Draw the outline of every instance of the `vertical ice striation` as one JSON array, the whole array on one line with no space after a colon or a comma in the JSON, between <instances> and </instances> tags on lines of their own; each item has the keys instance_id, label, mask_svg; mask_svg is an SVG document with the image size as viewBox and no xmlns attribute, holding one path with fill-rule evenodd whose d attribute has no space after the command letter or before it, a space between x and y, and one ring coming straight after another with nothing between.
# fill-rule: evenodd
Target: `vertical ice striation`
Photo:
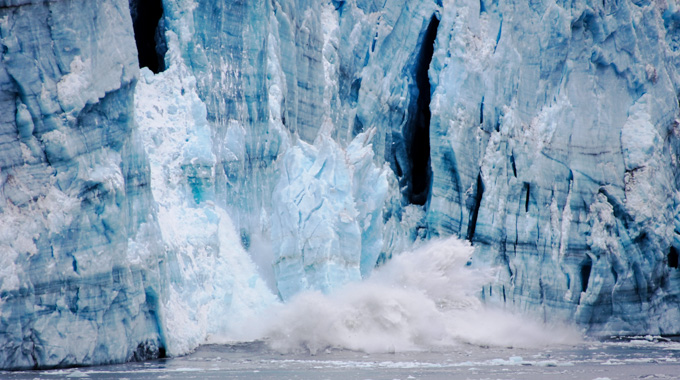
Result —
<instances>
[{"instance_id":1,"label":"vertical ice striation","mask_svg":"<svg viewBox=\"0 0 680 380\"><path fill-rule=\"evenodd\" d=\"M163 339L158 327L158 296L161 291L157 259L159 237L149 185L149 166L133 120L133 91L138 70L128 3L122 0L86 3L71 1L11 1L0 7L0 42L2 53L0 72L0 233L0 368L26 368L101 363L163 356Z\"/></svg>"},{"instance_id":2,"label":"vertical ice striation","mask_svg":"<svg viewBox=\"0 0 680 380\"><path fill-rule=\"evenodd\" d=\"M303 290L331 291L346 283L369 277L376 265L428 238L453 235L470 240L476 249L472 265L501 267L500 276L481 291L482 299L552 319L574 320L597 334L680 334L678 251L680 247L678 176L680 12L676 1L528 2L430 0L264 1L155 0L50 1L6 0L0 4L0 313L0 362L4 368L100 363L182 353L215 336L238 338L250 316L280 299L289 300Z\"/></svg>"},{"instance_id":3,"label":"vertical ice striation","mask_svg":"<svg viewBox=\"0 0 680 380\"><path fill-rule=\"evenodd\" d=\"M196 93L196 80L188 70L180 54L177 36L169 31L167 56L172 63L164 72L154 75L149 69L143 68L135 92L136 119L142 140L149 158L151 177L150 185L156 202L162 252L159 256L164 284L158 305L162 316L160 326L164 334L167 354L178 355L191 351L210 336L242 338L241 330L255 314L276 301L275 297L258 274L255 266L241 245L241 240L224 208L216 203L215 180L216 157L212 150L212 137L211 124L207 119L206 106Z\"/></svg>"},{"instance_id":4,"label":"vertical ice striation","mask_svg":"<svg viewBox=\"0 0 680 380\"><path fill-rule=\"evenodd\" d=\"M484 291L485 298L550 317L575 319L595 332L673 333L678 288L675 261L676 170L677 68L677 12L675 3L637 2L504 4L495 2L361 1L234 4L215 10L198 2L184 22L168 23L181 36L210 119L215 121L214 150L226 152L216 172L216 197L230 209L246 244L253 236L272 240L278 291L284 298L305 288L324 289L356 277L355 264L361 261L361 275L368 276L375 256L380 262L420 238L452 234L472 240L477 247L475 263L501 265L504 274ZM339 209L352 211L353 196L347 196L348 167L336 165L355 137L372 130L370 140L375 168L384 168L387 187L377 224L359 246L352 216L347 228ZM377 241L381 247L356 258L333 248L336 235L355 251ZM322 223L316 223L314 214L324 215ZM330 181L326 170L338 174Z\"/></svg>"},{"instance_id":5,"label":"vertical ice striation","mask_svg":"<svg viewBox=\"0 0 680 380\"><path fill-rule=\"evenodd\" d=\"M313 147L301 141L282 157L282 173L275 189L273 199L272 238L275 254L274 267L279 294L285 300L302 290L313 289L328 291L352 281L360 280L362 275L367 276L375 265L381 248L380 224L382 220L381 208L387 192L387 181L384 173L372 164L373 151L363 143L371 137L369 132L359 135L345 151L334 141L323 135Z\"/></svg>"},{"instance_id":6,"label":"vertical ice striation","mask_svg":"<svg viewBox=\"0 0 680 380\"><path fill-rule=\"evenodd\" d=\"M679 275L666 256L677 247L678 184L677 180L678 56L673 44L678 6L674 3L624 1L595 3L577 2L570 4L543 2L512 4L485 2L444 4L442 18L431 70L433 86L431 134L433 185L428 221L431 234L469 234L477 248L476 262L491 262L504 268L501 278L484 290L484 296L550 318L574 319L596 333L677 333Z\"/></svg>"},{"instance_id":7,"label":"vertical ice striation","mask_svg":"<svg viewBox=\"0 0 680 380\"><path fill-rule=\"evenodd\" d=\"M273 267L279 294L285 299L302 289L329 289L369 274L382 250L382 202L387 196L387 178L379 162L374 162L370 144L375 132L350 135L339 126L343 116L338 76L340 69L339 48L341 44L338 14L333 5L314 2L294 5L287 2L256 4L235 3L219 9L200 5L189 9L180 2L167 2L165 18L169 29L178 35L183 58L195 77L198 94L205 102L208 120L212 128L212 147L216 157L215 174L215 202L228 210L241 234L244 246L248 247L255 241L265 241L272 259L263 264ZM198 24L210 26L198 29Z\"/></svg>"}]
</instances>

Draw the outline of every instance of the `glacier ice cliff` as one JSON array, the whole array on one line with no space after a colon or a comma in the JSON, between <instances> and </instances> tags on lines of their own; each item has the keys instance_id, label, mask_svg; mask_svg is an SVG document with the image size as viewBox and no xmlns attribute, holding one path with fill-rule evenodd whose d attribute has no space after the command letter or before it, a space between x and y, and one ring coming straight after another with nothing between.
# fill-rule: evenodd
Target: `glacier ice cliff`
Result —
<instances>
[{"instance_id":1,"label":"glacier ice cliff","mask_svg":"<svg viewBox=\"0 0 680 380\"><path fill-rule=\"evenodd\" d=\"M575 321L594 334L680 334L679 104L680 10L676 1L540 1L364 0L237 2L198 0L127 1L5 0L0 1L0 146L0 368L26 368L115 362L188 352L212 335L241 338L250 317L305 290L330 291L344 284L369 277L375 266L424 239L454 235L471 241L476 248L470 266L499 268L496 278L480 290L483 301L553 320Z\"/></svg>"},{"instance_id":2,"label":"glacier ice cliff","mask_svg":"<svg viewBox=\"0 0 680 380\"><path fill-rule=\"evenodd\" d=\"M678 86L677 23L677 6L671 2L605 2L598 4L575 2L568 7L558 3L524 5L483 3L465 11L445 8L441 27L450 34L438 36L431 69L433 87L431 128L433 184L427 218L430 232L468 236L478 247L476 260L500 264L503 269L497 282L484 290L484 296L553 318L559 315L586 325L593 333L636 333L675 334L678 330L678 269L673 257L677 255L678 181Z\"/></svg>"},{"instance_id":3,"label":"glacier ice cliff","mask_svg":"<svg viewBox=\"0 0 680 380\"><path fill-rule=\"evenodd\" d=\"M153 200L149 186L149 166L135 126L133 97L138 69L128 3L124 1L96 2L85 8L78 2L11 1L0 7L1 69L2 158L0 162L0 232L0 328L2 332L0 366L10 368L101 363L158 356L162 349L162 333L159 329L158 301L161 290L157 259L159 238Z\"/></svg>"},{"instance_id":4,"label":"glacier ice cliff","mask_svg":"<svg viewBox=\"0 0 680 380\"><path fill-rule=\"evenodd\" d=\"M104 1L85 8L81 1L23 2L1 6L3 151L1 168L2 194L0 298L1 368L29 368L119 362L186 353L205 340L205 336L222 332L228 325L209 321L223 320L235 325L274 300L236 236L224 208L214 205L212 170L216 159L208 146L211 132L206 120L206 112L179 60L156 78L147 68L140 77L129 3L125 1Z\"/></svg>"}]
</instances>

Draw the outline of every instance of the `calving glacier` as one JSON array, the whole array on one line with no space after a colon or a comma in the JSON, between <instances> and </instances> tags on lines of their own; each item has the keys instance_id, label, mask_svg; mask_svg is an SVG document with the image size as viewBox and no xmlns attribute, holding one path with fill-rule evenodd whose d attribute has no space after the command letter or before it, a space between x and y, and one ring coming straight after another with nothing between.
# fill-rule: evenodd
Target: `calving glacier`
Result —
<instances>
[{"instance_id":1,"label":"calving glacier","mask_svg":"<svg viewBox=\"0 0 680 380\"><path fill-rule=\"evenodd\" d=\"M316 291L302 293L287 303L274 305L272 313L261 315L252 326L251 334L266 338L267 343L279 352L288 353L302 351L315 354L330 348L343 348L370 353L387 353L436 350L451 347L460 348L470 344L486 346L541 347L550 344L573 344L580 341L582 335L573 327L557 324L547 327L538 320L526 318L497 309L486 309L478 296L479 289L494 276L494 270L487 268L470 270L465 264L469 259L472 249L470 245L454 237L429 242L402 253L374 272L372 276L361 282L348 283L327 294Z\"/></svg>"},{"instance_id":2,"label":"calving glacier","mask_svg":"<svg viewBox=\"0 0 680 380\"><path fill-rule=\"evenodd\" d=\"M680 10L676 1L535 1L526 4L500 1L394 0L219 2L204 0L5 0L0 2L0 146L0 368L33 368L118 362L187 353L203 342L265 338L278 349L341 347L376 351L468 342L478 344L522 344L499 330L496 338L485 335L473 322L505 320L509 332L524 323L498 310L519 312L548 323L569 322L592 334L680 334L679 91ZM332 328L360 337L354 341L333 334ZM431 275L430 282L418 280L417 272ZM333 315L331 303L347 313ZM471 248L448 236L469 240Z\"/></svg>"}]
</instances>

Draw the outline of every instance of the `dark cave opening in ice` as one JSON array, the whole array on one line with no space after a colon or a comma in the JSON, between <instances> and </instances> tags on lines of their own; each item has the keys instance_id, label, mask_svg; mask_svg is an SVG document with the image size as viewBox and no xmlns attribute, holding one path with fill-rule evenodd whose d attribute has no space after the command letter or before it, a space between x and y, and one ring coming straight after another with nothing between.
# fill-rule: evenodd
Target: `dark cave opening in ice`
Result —
<instances>
[{"instance_id":1,"label":"dark cave opening in ice","mask_svg":"<svg viewBox=\"0 0 680 380\"><path fill-rule=\"evenodd\" d=\"M138 57L140 68L147 67L156 74L165 70L164 56L167 49L164 34L164 29L162 20L163 12L162 0L131 0L129 2L136 44L138 52Z\"/></svg>"},{"instance_id":2,"label":"dark cave opening in ice","mask_svg":"<svg viewBox=\"0 0 680 380\"><path fill-rule=\"evenodd\" d=\"M433 15L426 31L420 49L415 69L415 79L418 95L416 103L417 109L416 113L410 124L410 132L411 138L407 147L409 154L411 170L411 190L409 196L409 200L411 204L425 205L429 195L431 174L430 161L430 124L431 114L430 109L431 89L428 71L434 52L434 44L439 24L439 20Z\"/></svg>"}]
</instances>

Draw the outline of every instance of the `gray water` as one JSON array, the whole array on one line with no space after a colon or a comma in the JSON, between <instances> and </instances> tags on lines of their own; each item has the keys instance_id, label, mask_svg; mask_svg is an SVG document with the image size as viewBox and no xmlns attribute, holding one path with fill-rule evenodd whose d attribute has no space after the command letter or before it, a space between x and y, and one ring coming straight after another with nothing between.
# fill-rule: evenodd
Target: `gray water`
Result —
<instances>
[{"instance_id":1,"label":"gray water","mask_svg":"<svg viewBox=\"0 0 680 380\"><path fill-rule=\"evenodd\" d=\"M344 350L328 350L312 355L308 353L282 354L273 351L260 342L231 345L206 345L187 356L147 362L105 366L41 371L0 372L1 379L40 379L81 378L104 379L367 379L407 380L428 379L621 379L680 379L680 343L662 338L642 337L636 339L614 340L603 342L589 342L577 345L557 346L541 349L501 348L461 345L443 350L420 352L404 352L373 354Z\"/></svg>"}]
</instances>

